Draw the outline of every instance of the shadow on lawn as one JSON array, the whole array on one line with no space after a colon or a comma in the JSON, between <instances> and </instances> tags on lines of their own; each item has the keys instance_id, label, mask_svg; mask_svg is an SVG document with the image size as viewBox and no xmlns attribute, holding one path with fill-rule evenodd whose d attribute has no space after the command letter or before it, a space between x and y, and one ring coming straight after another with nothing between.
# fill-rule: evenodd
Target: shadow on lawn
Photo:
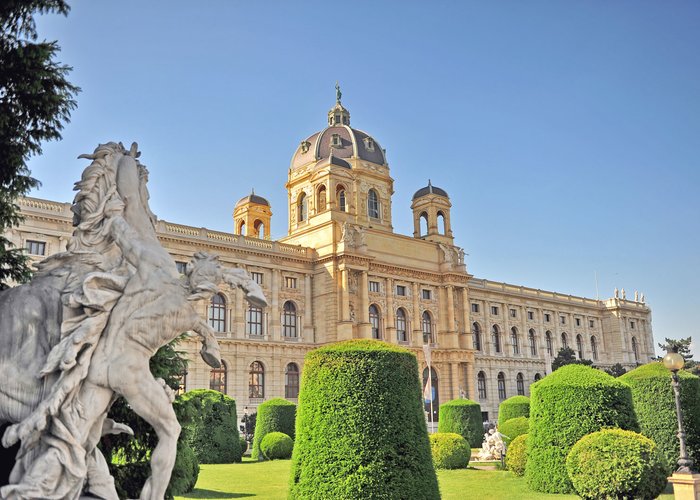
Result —
<instances>
[{"instance_id":1,"label":"shadow on lawn","mask_svg":"<svg viewBox=\"0 0 700 500\"><path fill-rule=\"evenodd\" d=\"M237 498L252 497L257 495L250 493L234 493L224 492L213 490L195 488L191 493L182 496L183 498L200 499L198 498L211 499L226 499Z\"/></svg>"}]
</instances>

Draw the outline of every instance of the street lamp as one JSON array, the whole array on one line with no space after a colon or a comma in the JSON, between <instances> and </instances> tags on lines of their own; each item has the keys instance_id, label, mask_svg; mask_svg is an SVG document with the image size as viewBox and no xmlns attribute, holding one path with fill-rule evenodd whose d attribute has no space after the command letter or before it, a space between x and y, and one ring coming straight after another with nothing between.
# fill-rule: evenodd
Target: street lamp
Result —
<instances>
[{"instance_id":1,"label":"street lamp","mask_svg":"<svg viewBox=\"0 0 700 500\"><path fill-rule=\"evenodd\" d=\"M693 460L688 457L686 449L686 435L683 426L682 410L680 399L680 385L677 372L684 367L685 361L683 357L677 352L677 348L672 347L670 351L664 356L663 361L664 366L672 372L672 383L675 399L676 412L678 424L678 436L680 444L680 456L677 462L678 466L676 472L680 473L693 474Z\"/></svg>"}]
</instances>

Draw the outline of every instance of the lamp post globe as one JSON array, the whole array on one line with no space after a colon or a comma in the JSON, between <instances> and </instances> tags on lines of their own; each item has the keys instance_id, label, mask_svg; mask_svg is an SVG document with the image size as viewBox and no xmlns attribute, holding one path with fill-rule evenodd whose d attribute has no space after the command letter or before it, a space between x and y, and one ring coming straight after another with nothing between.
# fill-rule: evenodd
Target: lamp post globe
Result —
<instances>
[{"instance_id":1,"label":"lamp post globe","mask_svg":"<svg viewBox=\"0 0 700 500\"><path fill-rule=\"evenodd\" d=\"M694 473L693 468L693 460L689 457L687 453L685 440L686 436L683 426L683 420L680 396L680 383L678 375L678 371L684 367L685 359L678 353L676 348L672 348L663 358L663 363L665 367L671 371L672 379L672 387L674 392L678 429L677 435L679 440L680 448L680 456L677 462L678 466L676 472L690 474Z\"/></svg>"},{"instance_id":2,"label":"lamp post globe","mask_svg":"<svg viewBox=\"0 0 700 500\"><path fill-rule=\"evenodd\" d=\"M682 369L685 363L685 360L682 355L672 351L673 352L669 352L664 356L663 361L664 366L672 372L676 372L681 369Z\"/></svg>"}]
</instances>

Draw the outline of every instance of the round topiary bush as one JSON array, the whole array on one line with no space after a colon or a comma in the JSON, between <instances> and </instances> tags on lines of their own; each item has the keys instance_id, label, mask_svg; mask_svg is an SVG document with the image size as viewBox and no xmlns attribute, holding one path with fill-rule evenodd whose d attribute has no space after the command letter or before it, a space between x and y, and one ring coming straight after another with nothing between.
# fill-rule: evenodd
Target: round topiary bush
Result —
<instances>
[{"instance_id":1,"label":"round topiary bush","mask_svg":"<svg viewBox=\"0 0 700 500\"><path fill-rule=\"evenodd\" d=\"M576 492L584 499L614 498L655 499L664 490L667 481L664 461L653 441L638 433L617 429L608 429L585 435L571 448L566 461L567 471Z\"/></svg>"},{"instance_id":2,"label":"round topiary bush","mask_svg":"<svg viewBox=\"0 0 700 500\"><path fill-rule=\"evenodd\" d=\"M505 458L505 464L507 469L517 476L522 477L525 473L527 458L527 434L522 434L513 439L513 440L508 447Z\"/></svg>"},{"instance_id":3,"label":"round topiary bush","mask_svg":"<svg viewBox=\"0 0 700 500\"><path fill-rule=\"evenodd\" d=\"M671 384L671 373L659 362L654 362L639 367L619 377L631 386L634 407L641 433L650 438L657 444L666 464L668 474L673 470L680 454L677 436L677 422L674 393ZM700 458L700 378L681 369L678 373L680 383L681 403L688 454L697 462Z\"/></svg>"},{"instance_id":4,"label":"round topiary bush","mask_svg":"<svg viewBox=\"0 0 700 500\"><path fill-rule=\"evenodd\" d=\"M267 401L258 406L254 436L252 444L252 450L251 455L253 459L258 460L264 459L260 449L260 445L265 435L270 432L280 432L286 434L294 440L295 430L296 404L281 398L275 398Z\"/></svg>"},{"instance_id":5,"label":"round topiary bush","mask_svg":"<svg viewBox=\"0 0 700 500\"><path fill-rule=\"evenodd\" d=\"M507 446L516 438L521 435L528 433L529 423L529 419L525 417L516 417L508 420L498 427L499 432L504 435L503 439Z\"/></svg>"},{"instance_id":6,"label":"round topiary bush","mask_svg":"<svg viewBox=\"0 0 700 500\"><path fill-rule=\"evenodd\" d=\"M189 391L181 396L182 400L191 403L194 407L196 416L189 426L188 432L191 436L189 443L192 447L200 463L227 463L240 462L242 458L237 423L236 404L233 399L217 391L201 389Z\"/></svg>"},{"instance_id":7,"label":"round topiary bush","mask_svg":"<svg viewBox=\"0 0 700 500\"><path fill-rule=\"evenodd\" d=\"M483 439L483 428L480 404L468 399L456 399L442 404L439 409L438 430L439 433L455 433L459 434L469 442L471 447L480 447Z\"/></svg>"},{"instance_id":8,"label":"round topiary bush","mask_svg":"<svg viewBox=\"0 0 700 500\"><path fill-rule=\"evenodd\" d=\"M434 467L440 469L450 469L465 468L468 466L471 455L471 450L468 441L458 433L443 433L439 432L429 435Z\"/></svg>"},{"instance_id":9,"label":"round topiary bush","mask_svg":"<svg viewBox=\"0 0 700 500\"><path fill-rule=\"evenodd\" d=\"M379 341L353 340L319 348L306 355L300 394L289 493L290 499L323 498L363 499L370 498L402 498L439 499L440 495L427 432L416 356L408 350Z\"/></svg>"},{"instance_id":10,"label":"round topiary bush","mask_svg":"<svg viewBox=\"0 0 700 500\"><path fill-rule=\"evenodd\" d=\"M529 417L530 413L530 398L518 395L519 396L513 396L501 402L498 411L498 425L499 427L508 420L518 417Z\"/></svg>"},{"instance_id":11,"label":"round topiary bush","mask_svg":"<svg viewBox=\"0 0 700 500\"><path fill-rule=\"evenodd\" d=\"M627 384L599 370L584 365L572 364L562 367L531 386L531 407L528 440L526 476L529 487L535 491L553 493L571 493L573 488L566 471L566 456L573 445L583 436L606 427L617 427L629 430L638 430L632 405L631 390Z\"/></svg>"},{"instance_id":12,"label":"round topiary bush","mask_svg":"<svg viewBox=\"0 0 700 500\"><path fill-rule=\"evenodd\" d=\"M291 459L294 442L287 434L280 432L270 432L265 435L260 444L260 453L266 460L283 459Z\"/></svg>"}]
</instances>

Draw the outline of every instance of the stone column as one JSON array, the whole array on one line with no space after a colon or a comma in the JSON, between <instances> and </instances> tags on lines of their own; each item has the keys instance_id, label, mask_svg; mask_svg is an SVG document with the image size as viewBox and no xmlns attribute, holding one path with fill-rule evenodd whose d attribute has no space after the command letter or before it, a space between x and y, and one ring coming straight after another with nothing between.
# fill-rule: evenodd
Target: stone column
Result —
<instances>
[{"instance_id":1,"label":"stone column","mask_svg":"<svg viewBox=\"0 0 700 500\"><path fill-rule=\"evenodd\" d=\"M466 365L466 371L467 387L465 388L469 399L474 401L478 401L478 395L476 391L476 377L474 363L469 361Z\"/></svg>"},{"instance_id":2,"label":"stone column","mask_svg":"<svg viewBox=\"0 0 700 500\"><path fill-rule=\"evenodd\" d=\"M281 286L281 273L279 269L272 269L271 292L271 303L268 311L269 315L270 332L267 332L272 340L281 340L281 326L280 321L281 317L280 313L279 294Z\"/></svg>"},{"instance_id":3,"label":"stone column","mask_svg":"<svg viewBox=\"0 0 700 500\"><path fill-rule=\"evenodd\" d=\"M350 321L349 312L349 270L343 266L340 270L341 276L340 297L341 310L339 316L342 321Z\"/></svg>"},{"instance_id":4,"label":"stone column","mask_svg":"<svg viewBox=\"0 0 700 500\"><path fill-rule=\"evenodd\" d=\"M360 301L359 308L360 310L356 312L359 322L360 338L371 338L371 326L369 323L369 314L368 309L369 305L368 290L368 275L367 271L361 271L360 281L358 285L360 289L359 292Z\"/></svg>"},{"instance_id":5,"label":"stone column","mask_svg":"<svg viewBox=\"0 0 700 500\"><path fill-rule=\"evenodd\" d=\"M310 273L305 275L304 282L305 302L304 307L305 313L303 317L303 340L307 342L315 342L313 327L314 323L313 318L313 311L312 276Z\"/></svg>"},{"instance_id":6,"label":"stone column","mask_svg":"<svg viewBox=\"0 0 700 500\"><path fill-rule=\"evenodd\" d=\"M244 298L244 293L236 291L233 296L234 308L232 316L233 316L233 322L234 328L233 337L238 338L246 338L245 321L245 314L247 303Z\"/></svg>"},{"instance_id":7,"label":"stone column","mask_svg":"<svg viewBox=\"0 0 700 500\"><path fill-rule=\"evenodd\" d=\"M413 317L411 323L412 332L411 339L411 345L418 347L423 346L421 315L419 297L419 288L418 283L414 282L412 285L413 313Z\"/></svg>"},{"instance_id":8,"label":"stone column","mask_svg":"<svg viewBox=\"0 0 700 500\"><path fill-rule=\"evenodd\" d=\"M451 393L451 399L455 399L459 398L459 362L451 362L450 365L451 384L452 388Z\"/></svg>"},{"instance_id":9,"label":"stone column","mask_svg":"<svg viewBox=\"0 0 700 500\"><path fill-rule=\"evenodd\" d=\"M447 328L449 333L455 332L455 321L454 298L454 288L451 284L446 286L447 302Z\"/></svg>"},{"instance_id":10,"label":"stone column","mask_svg":"<svg viewBox=\"0 0 700 500\"><path fill-rule=\"evenodd\" d=\"M386 282L386 298L387 310L385 314L386 319L385 328L386 335L384 340L388 342L395 343L399 342L396 336L395 320L394 301L393 303L394 292L393 279L387 277Z\"/></svg>"}]
</instances>

